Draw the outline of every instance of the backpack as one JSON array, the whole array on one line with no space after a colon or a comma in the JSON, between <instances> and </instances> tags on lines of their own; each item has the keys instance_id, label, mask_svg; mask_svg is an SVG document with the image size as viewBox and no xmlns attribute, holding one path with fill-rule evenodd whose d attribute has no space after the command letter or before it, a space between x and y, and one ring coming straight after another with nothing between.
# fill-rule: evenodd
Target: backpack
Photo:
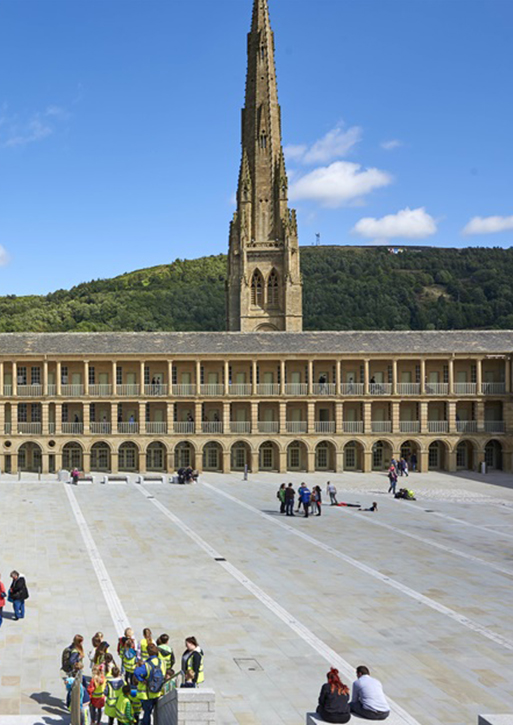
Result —
<instances>
[{"instance_id":1,"label":"backpack","mask_svg":"<svg viewBox=\"0 0 513 725\"><path fill-rule=\"evenodd\" d=\"M160 666L156 665L151 661L147 662L150 668L150 671L147 678L147 685L149 692L155 694L160 692L163 686L164 682L164 675Z\"/></svg>"},{"instance_id":2,"label":"backpack","mask_svg":"<svg viewBox=\"0 0 513 725\"><path fill-rule=\"evenodd\" d=\"M65 648L62 653L61 660L61 669L66 673L70 672L72 668L71 665L71 660L72 646L70 645Z\"/></svg>"}]
</instances>

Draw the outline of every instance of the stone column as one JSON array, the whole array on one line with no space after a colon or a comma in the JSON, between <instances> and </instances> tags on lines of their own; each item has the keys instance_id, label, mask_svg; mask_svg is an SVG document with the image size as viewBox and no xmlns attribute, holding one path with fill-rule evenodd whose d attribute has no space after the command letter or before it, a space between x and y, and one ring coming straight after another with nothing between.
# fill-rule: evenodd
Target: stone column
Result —
<instances>
[{"instance_id":1,"label":"stone column","mask_svg":"<svg viewBox=\"0 0 513 725\"><path fill-rule=\"evenodd\" d=\"M117 395L117 362L113 360L111 368L112 384L112 395L115 396Z\"/></svg>"},{"instance_id":2,"label":"stone column","mask_svg":"<svg viewBox=\"0 0 513 725\"><path fill-rule=\"evenodd\" d=\"M0 362L0 396L4 397L4 362Z\"/></svg>"},{"instance_id":3,"label":"stone column","mask_svg":"<svg viewBox=\"0 0 513 725\"><path fill-rule=\"evenodd\" d=\"M342 391L341 385L342 381L341 374L341 362L340 360L336 360L335 364L336 388L336 395L339 396L341 395Z\"/></svg>"},{"instance_id":4,"label":"stone column","mask_svg":"<svg viewBox=\"0 0 513 725\"><path fill-rule=\"evenodd\" d=\"M12 366L12 396L15 397L17 396L17 363L13 361Z\"/></svg>"},{"instance_id":5,"label":"stone column","mask_svg":"<svg viewBox=\"0 0 513 725\"><path fill-rule=\"evenodd\" d=\"M254 434L258 433L258 421L259 403L251 401L251 433Z\"/></svg>"},{"instance_id":6,"label":"stone column","mask_svg":"<svg viewBox=\"0 0 513 725\"><path fill-rule=\"evenodd\" d=\"M313 395L313 384L314 368L313 361L309 359L308 364L308 394L309 396Z\"/></svg>"},{"instance_id":7,"label":"stone column","mask_svg":"<svg viewBox=\"0 0 513 725\"><path fill-rule=\"evenodd\" d=\"M364 395L368 395L369 393L369 385L370 375L369 368L370 370L369 360L365 358L364 363Z\"/></svg>"},{"instance_id":8,"label":"stone column","mask_svg":"<svg viewBox=\"0 0 513 725\"><path fill-rule=\"evenodd\" d=\"M84 394L85 396L89 396L89 361L85 359L84 364Z\"/></svg>"},{"instance_id":9,"label":"stone column","mask_svg":"<svg viewBox=\"0 0 513 725\"><path fill-rule=\"evenodd\" d=\"M198 359L196 362L195 368L195 372L196 380L195 379L196 387L196 395L199 396L201 395L201 363Z\"/></svg>"},{"instance_id":10,"label":"stone column","mask_svg":"<svg viewBox=\"0 0 513 725\"><path fill-rule=\"evenodd\" d=\"M174 403L168 402L166 405L166 410L167 430L167 434L170 435L174 432Z\"/></svg>"},{"instance_id":11,"label":"stone column","mask_svg":"<svg viewBox=\"0 0 513 725\"><path fill-rule=\"evenodd\" d=\"M343 402L335 402L335 430L337 434L343 434Z\"/></svg>"},{"instance_id":12,"label":"stone column","mask_svg":"<svg viewBox=\"0 0 513 725\"><path fill-rule=\"evenodd\" d=\"M111 473L113 474L117 474L118 472L118 453L117 449L111 451Z\"/></svg>"},{"instance_id":13,"label":"stone column","mask_svg":"<svg viewBox=\"0 0 513 725\"><path fill-rule=\"evenodd\" d=\"M0 403L0 435L3 435L5 431L5 403ZM4 470L3 468L0 470Z\"/></svg>"},{"instance_id":14,"label":"stone column","mask_svg":"<svg viewBox=\"0 0 513 725\"><path fill-rule=\"evenodd\" d=\"M505 389L506 393L511 393L511 358L507 357L505 361ZM0 390L3 390L3 380L0 384ZM1 369L0 374L1 376Z\"/></svg>"},{"instance_id":15,"label":"stone column","mask_svg":"<svg viewBox=\"0 0 513 725\"><path fill-rule=\"evenodd\" d=\"M428 472L429 467L428 462L429 464L429 455L428 450L421 450L419 455L419 459L417 463L417 470L423 473Z\"/></svg>"},{"instance_id":16,"label":"stone column","mask_svg":"<svg viewBox=\"0 0 513 725\"><path fill-rule=\"evenodd\" d=\"M284 360L280 360L280 395L285 395L285 391L286 371L286 365Z\"/></svg>"},{"instance_id":17,"label":"stone column","mask_svg":"<svg viewBox=\"0 0 513 725\"><path fill-rule=\"evenodd\" d=\"M200 433L202 432L203 414L202 416L203 411L202 404L199 400L195 404L195 430L196 434Z\"/></svg>"},{"instance_id":18,"label":"stone column","mask_svg":"<svg viewBox=\"0 0 513 725\"><path fill-rule=\"evenodd\" d=\"M363 402L363 411L364 433L368 435L372 433L372 404L369 402Z\"/></svg>"},{"instance_id":19,"label":"stone column","mask_svg":"<svg viewBox=\"0 0 513 725\"><path fill-rule=\"evenodd\" d=\"M393 402L391 406L392 408L392 433L400 433L400 402Z\"/></svg>"},{"instance_id":20,"label":"stone column","mask_svg":"<svg viewBox=\"0 0 513 725\"><path fill-rule=\"evenodd\" d=\"M287 451L285 450L281 450L280 448L279 453L279 473L283 473L287 472Z\"/></svg>"},{"instance_id":21,"label":"stone column","mask_svg":"<svg viewBox=\"0 0 513 725\"><path fill-rule=\"evenodd\" d=\"M254 473L258 472L259 468L259 454L257 450L250 449L248 456L249 456L248 461L248 467L251 472Z\"/></svg>"},{"instance_id":22,"label":"stone column","mask_svg":"<svg viewBox=\"0 0 513 725\"><path fill-rule=\"evenodd\" d=\"M90 435L90 403L83 403L83 411L82 415L83 419L83 427L84 435Z\"/></svg>"},{"instance_id":23,"label":"stone column","mask_svg":"<svg viewBox=\"0 0 513 725\"><path fill-rule=\"evenodd\" d=\"M449 429L449 433L456 433L456 402L450 402L448 404Z\"/></svg>"},{"instance_id":24,"label":"stone column","mask_svg":"<svg viewBox=\"0 0 513 725\"><path fill-rule=\"evenodd\" d=\"M229 473L231 469L231 453L229 449L227 450L223 450L222 457L223 455L223 472L225 473Z\"/></svg>"},{"instance_id":25,"label":"stone column","mask_svg":"<svg viewBox=\"0 0 513 725\"><path fill-rule=\"evenodd\" d=\"M336 471L334 472L341 473L344 471L344 452L343 448L337 448L336 451Z\"/></svg>"},{"instance_id":26,"label":"stone column","mask_svg":"<svg viewBox=\"0 0 513 725\"><path fill-rule=\"evenodd\" d=\"M89 474L91 471L91 463L90 465L91 456L90 451L84 451L83 454L83 469L84 473Z\"/></svg>"},{"instance_id":27,"label":"stone column","mask_svg":"<svg viewBox=\"0 0 513 725\"><path fill-rule=\"evenodd\" d=\"M425 395L426 389L426 362L424 358L423 357L420 361L420 391L421 395Z\"/></svg>"},{"instance_id":28,"label":"stone column","mask_svg":"<svg viewBox=\"0 0 513 725\"><path fill-rule=\"evenodd\" d=\"M42 431L42 435L49 435L49 402L41 402L41 413Z\"/></svg>"},{"instance_id":29,"label":"stone column","mask_svg":"<svg viewBox=\"0 0 513 725\"><path fill-rule=\"evenodd\" d=\"M146 473L147 471L147 467L146 454L144 450L140 450L138 454L139 461L138 472L142 474Z\"/></svg>"},{"instance_id":30,"label":"stone column","mask_svg":"<svg viewBox=\"0 0 513 725\"><path fill-rule=\"evenodd\" d=\"M111 403L111 434L118 434L118 403Z\"/></svg>"},{"instance_id":31,"label":"stone column","mask_svg":"<svg viewBox=\"0 0 513 725\"><path fill-rule=\"evenodd\" d=\"M283 435L287 433L287 428L286 424L287 420L287 404L284 402L279 402L279 433Z\"/></svg>"},{"instance_id":32,"label":"stone column","mask_svg":"<svg viewBox=\"0 0 513 725\"><path fill-rule=\"evenodd\" d=\"M307 472L310 473L315 471L315 450L307 450Z\"/></svg>"},{"instance_id":33,"label":"stone column","mask_svg":"<svg viewBox=\"0 0 513 725\"><path fill-rule=\"evenodd\" d=\"M11 435L18 435L18 403L11 403Z\"/></svg>"},{"instance_id":34,"label":"stone column","mask_svg":"<svg viewBox=\"0 0 513 725\"><path fill-rule=\"evenodd\" d=\"M392 362L392 394L397 396L398 392L398 366L397 361L395 358Z\"/></svg>"},{"instance_id":35,"label":"stone column","mask_svg":"<svg viewBox=\"0 0 513 725\"><path fill-rule=\"evenodd\" d=\"M56 394L57 396L61 396L62 392L62 365L60 361L57 361L56 366Z\"/></svg>"},{"instance_id":36,"label":"stone column","mask_svg":"<svg viewBox=\"0 0 513 725\"><path fill-rule=\"evenodd\" d=\"M449 395L454 395L454 359L450 358L448 365L449 369Z\"/></svg>"},{"instance_id":37,"label":"stone column","mask_svg":"<svg viewBox=\"0 0 513 725\"><path fill-rule=\"evenodd\" d=\"M420 402L420 433L424 434L428 433L428 402Z\"/></svg>"},{"instance_id":38,"label":"stone column","mask_svg":"<svg viewBox=\"0 0 513 725\"><path fill-rule=\"evenodd\" d=\"M363 452L364 466L364 473L368 473L372 471L372 450L367 450Z\"/></svg>"},{"instance_id":39,"label":"stone column","mask_svg":"<svg viewBox=\"0 0 513 725\"><path fill-rule=\"evenodd\" d=\"M48 361L44 359L43 366L43 396L48 396ZM2 379L0 383L0 390L4 391L3 390L3 374Z\"/></svg>"},{"instance_id":40,"label":"stone column","mask_svg":"<svg viewBox=\"0 0 513 725\"><path fill-rule=\"evenodd\" d=\"M56 435L62 435L62 403L58 402L55 405L55 431Z\"/></svg>"},{"instance_id":41,"label":"stone column","mask_svg":"<svg viewBox=\"0 0 513 725\"><path fill-rule=\"evenodd\" d=\"M447 468L448 472L456 472L457 468L457 457L456 450L447 453Z\"/></svg>"},{"instance_id":42,"label":"stone column","mask_svg":"<svg viewBox=\"0 0 513 725\"><path fill-rule=\"evenodd\" d=\"M482 365L483 360L480 358L476 361L477 369L476 368L477 377L476 375L477 381L476 379L477 385L477 393L478 395L482 395L483 390L483 386Z\"/></svg>"},{"instance_id":43,"label":"stone column","mask_svg":"<svg viewBox=\"0 0 513 725\"><path fill-rule=\"evenodd\" d=\"M230 427L231 419L231 406L230 402L223 402L223 433L228 435L231 431L231 425Z\"/></svg>"},{"instance_id":44,"label":"stone column","mask_svg":"<svg viewBox=\"0 0 513 725\"><path fill-rule=\"evenodd\" d=\"M55 470L58 471L62 470L63 466L62 457L62 452L60 451L55 451L54 455L55 457Z\"/></svg>"},{"instance_id":45,"label":"stone column","mask_svg":"<svg viewBox=\"0 0 513 725\"><path fill-rule=\"evenodd\" d=\"M257 395L257 362L256 360L252 360L252 395L255 396Z\"/></svg>"},{"instance_id":46,"label":"stone column","mask_svg":"<svg viewBox=\"0 0 513 725\"><path fill-rule=\"evenodd\" d=\"M224 396L228 396L230 392L229 370L229 363L228 361L224 361Z\"/></svg>"},{"instance_id":47,"label":"stone column","mask_svg":"<svg viewBox=\"0 0 513 725\"><path fill-rule=\"evenodd\" d=\"M309 434L315 433L315 402L311 401L313 402L308 402L307 407L307 430Z\"/></svg>"},{"instance_id":48,"label":"stone column","mask_svg":"<svg viewBox=\"0 0 513 725\"><path fill-rule=\"evenodd\" d=\"M49 472L49 455L48 453L43 451L42 454L41 469L41 473L44 474L48 474Z\"/></svg>"},{"instance_id":49,"label":"stone column","mask_svg":"<svg viewBox=\"0 0 513 725\"><path fill-rule=\"evenodd\" d=\"M173 375L173 361L169 360L168 363L168 395L172 395L173 391L172 387ZM172 430L169 427L168 428L168 430Z\"/></svg>"},{"instance_id":50,"label":"stone column","mask_svg":"<svg viewBox=\"0 0 513 725\"><path fill-rule=\"evenodd\" d=\"M143 396L145 392L145 362L143 359L141 362L140 360L140 365L139 378L140 388L139 392L141 396ZM151 377L150 379L150 384L151 382Z\"/></svg>"},{"instance_id":51,"label":"stone column","mask_svg":"<svg viewBox=\"0 0 513 725\"><path fill-rule=\"evenodd\" d=\"M139 428L139 433L143 435L146 434L146 404L143 402L139 402L138 408Z\"/></svg>"},{"instance_id":52,"label":"stone column","mask_svg":"<svg viewBox=\"0 0 513 725\"><path fill-rule=\"evenodd\" d=\"M477 401L476 408L477 431L481 433L485 431L485 403L483 398Z\"/></svg>"},{"instance_id":53,"label":"stone column","mask_svg":"<svg viewBox=\"0 0 513 725\"><path fill-rule=\"evenodd\" d=\"M18 472L18 454L14 452L12 452L11 454L10 452L11 458L11 473L14 473L13 474Z\"/></svg>"}]
</instances>

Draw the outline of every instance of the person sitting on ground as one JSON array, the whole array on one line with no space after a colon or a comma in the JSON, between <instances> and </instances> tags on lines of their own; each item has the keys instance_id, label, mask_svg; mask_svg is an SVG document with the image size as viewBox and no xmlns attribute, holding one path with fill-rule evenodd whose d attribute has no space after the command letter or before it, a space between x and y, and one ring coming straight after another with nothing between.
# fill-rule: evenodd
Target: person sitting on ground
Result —
<instances>
[{"instance_id":1,"label":"person sitting on ground","mask_svg":"<svg viewBox=\"0 0 513 725\"><path fill-rule=\"evenodd\" d=\"M374 720L384 720L390 715L390 709L388 703L384 695L382 686L380 681L370 676L370 670L365 666L360 666L356 668L357 680L353 683L352 696L350 706L351 712L365 719Z\"/></svg>"},{"instance_id":2,"label":"person sitting on ground","mask_svg":"<svg viewBox=\"0 0 513 725\"><path fill-rule=\"evenodd\" d=\"M316 713L324 722L331 723L348 723L351 717L349 703L349 688L339 679L339 673L337 669L331 668L327 675L327 682L322 686L318 702Z\"/></svg>"}]
</instances>

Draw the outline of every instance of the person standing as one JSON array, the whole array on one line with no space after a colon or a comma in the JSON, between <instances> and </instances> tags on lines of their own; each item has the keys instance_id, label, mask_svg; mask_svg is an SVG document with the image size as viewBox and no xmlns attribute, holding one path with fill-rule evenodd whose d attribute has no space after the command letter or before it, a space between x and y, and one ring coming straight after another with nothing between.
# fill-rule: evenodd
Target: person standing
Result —
<instances>
[{"instance_id":1,"label":"person standing","mask_svg":"<svg viewBox=\"0 0 513 725\"><path fill-rule=\"evenodd\" d=\"M390 715L390 708L384 695L382 686L379 680L371 677L369 669L365 666L359 666L356 670L357 679L353 684L352 697L350 705L351 712L363 718L371 720L384 720Z\"/></svg>"},{"instance_id":2,"label":"person standing","mask_svg":"<svg viewBox=\"0 0 513 725\"><path fill-rule=\"evenodd\" d=\"M285 490L285 508L286 516L295 516L294 512L294 505L295 491L292 483L289 483L287 488Z\"/></svg>"},{"instance_id":3,"label":"person standing","mask_svg":"<svg viewBox=\"0 0 513 725\"><path fill-rule=\"evenodd\" d=\"M391 465L388 471L389 486L388 493L393 492L391 493L395 494L396 486L398 477L397 474L395 467Z\"/></svg>"},{"instance_id":4,"label":"person standing","mask_svg":"<svg viewBox=\"0 0 513 725\"><path fill-rule=\"evenodd\" d=\"M184 676L189 670L194 673L193 681L195 685L201 684L204 680L204 652L199 646L195 637L188 637L185 641L186 649L182 656L181 671Z\"/></svg>"},{"instance_id":5,"label":"person standing","mask_svg":"<svg viewBox=\"0 0 513 725\"><path fill-rule=\"evenodd\" d=\"M336 497L337 491L336 486L329 481L327 483L327 491L329 495L330 499L330 505L338 505L338 502Z\"/></svg>"},{"instance_id":6,"label":"person standing","mask_svg":"<svg viewBox=\"0 0 513 725\"><path fill-rule=\"evenodd\" d=\"M302 502L302 495L305 488L306 490L306 485L305 483L301 483L298 489L298 501L297 505L296 514L300 510Z\"/></svg>"},{"instance_id":7,"label":"person standing","mask_svg":"<svg viewBox=\"0 0 513 725\"><path fill-rule=\"evenodd\" d=\"M318 485L313 488L311 500L312 502L312 513L318 516L322 515L321 514L321 510L322 496L320 485L319 487Z\"/></svg>"},{"instance_id":8,"label":"person standing","mask_svg":"<svg viewBox=\"0 0 513 725\"><path fill-rule=\"evenodd\" d=\"M309 514L309 510L311 501L311 493L307 486L303 486L300 498L301 504L303 505L304 513L304 518L308 518Z\"/></svg>"},{"instance_id":9,"label":"person standing","mask_svg":"<svg viewBox=\"0 0 513 725\"><path fill-rule=\"evenodd\" d=\"M116 704L117 698L125 683L117 666L113 666L111 673L111 677L106 681L105 695L106 699L104 712L108 720L108 725L114 725L116 714Z\"/></svg>"},{"instance_id":10,"label":"person standing","mask_svg":"<svg viewBox=\"0 0 513 725\"><path fill-rule=\"evenodd\" d=\"M26 584L25 577L17 571L13 570L10 575L12 579L11 585L9 591L10 598L13 604L14 612L14 619L16 620L23 619L25 615L25 602L29 597L28 590Z\"/></svg>"},{"instance_id":11,"label":"person standing","mask_svg":"<svg viewBox=\"0 0 513 725\"><path fill-rule=\"evenodd\" d=\"M277 498L279 499L280 503L280 514L286 513L285 512L285 494L286 484L282 483L277 493Z\"/></svg>"},{"instance_id":12,"label":"person standing","mask_svg":"<svg viewBox=\"0 0 513 725\"><path fill-rule=\"evenodd\" d=\"M94 666L92 672L92 677L88 687L88 692L90 696L90 707L91 721L92 725L100 725L102 717L102 712L106 701L105 697L106 681L107 683L106 677L102 670L102 668L98 666Z\"/></svg>"},{"instance_id":13,"label":"person standing","mask_svg":"<svg viewBox=\"0 0 513 725\"><path fill-rule=\"evenodd\" d=\"M0 627L2 626L3 616L3 608L5 604L7 597L7 595L5 587L2 581L1 580L1 573L0 575Z\"/></svg>"},{"instance_id":14,"label":"person standing","mask_svg":"<svg viewBox=\"0 0 513 725\"><path fill-rule=\"evenodd\" d=\"M148 657L144 663L136 668L134 674L137 684L137 688L138 696L141 702L143 714L142 725L150 725L151 721L151 715L157 703L158 698L163 694L163 690L165 679L162 662L157 645L152 642L147 645Z\"/></svg>"},{"instance_id":15,"label":"person standing","mask_svg":"<svg viewBox=\"0 0 513 725\"><path fill-rule=\"evenodd\" d=\"M318 702L317 713L324 722L340 724L348 723L351 717L349 703L349 688L340 679L338 669L331 668L327 675L327 682L322 686Z\"/></svg>"},{"instance_id":16,"label":"person standing","mask_svg":"<svg viewBox=\"0 0 513 725\"><path fill-rule=\"evenodd\" d=\"M140 642L140 650L139 648L140 659L145 660L148 658L148 648L149 644L153 644L152 631L148 628L143 628L143 637Z\"/></svg>"},{"instance_id":17,"label":"person standing","mask_svg":"<svg viewBox=\"0 0 513 725\"><path fill-rule=\"evenodd\" d=\"M403 459L402 468L403 472L406 477L408 477L409 473L409 469L407 460L405 459Z\"/></svg>"},{"instance_id":18,"label":"person standing","mask_svg":"<svg viewBox=\"0 0 513 725\"><path fill-rule=\"evenodd\" d=\"M416 472L417 462L417 457L415 453L413 453L411 457L411 468L413 472Z\"/></svg>"}]
</instances>

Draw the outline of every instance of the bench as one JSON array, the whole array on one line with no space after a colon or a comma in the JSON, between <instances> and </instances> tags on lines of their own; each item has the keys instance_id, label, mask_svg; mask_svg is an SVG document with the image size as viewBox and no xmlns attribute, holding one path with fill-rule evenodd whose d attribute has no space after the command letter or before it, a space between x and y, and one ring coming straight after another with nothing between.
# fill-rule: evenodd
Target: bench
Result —
<instances>
[{"instance_id":1,"label":"bench","mask_svg":"<svg viewBox=\"0 0 513 725\"><path fill-rule=\"evenodd\" d=\"M103 485L104 484L113 483L123 483L127 484L129 479L128 480L128 475L119 475L115 474L117 475L105 475L102 480Z\"/></svg>"},{"instance_id":2,"label":"bench","mask_svg":"<svg viewBox=\"0 0 513 725\"><path fill-rule=\"evenodd\" d=\"M156 474L152 475L139 475L137 478L136 483L141 484L149 483L152 484L161 484L165 483L165 474Z\"/></svg>"},{"instance_id":3,"label":"bench","mask_svg":"<svg viewBox=\"0 0 513 725\"><path fill-rule=\"evenodd\" d=\"M499 714L495 715L480 715L478 719L478 725L513 725L513 714Z\"/></svg>"}]
</instances>

